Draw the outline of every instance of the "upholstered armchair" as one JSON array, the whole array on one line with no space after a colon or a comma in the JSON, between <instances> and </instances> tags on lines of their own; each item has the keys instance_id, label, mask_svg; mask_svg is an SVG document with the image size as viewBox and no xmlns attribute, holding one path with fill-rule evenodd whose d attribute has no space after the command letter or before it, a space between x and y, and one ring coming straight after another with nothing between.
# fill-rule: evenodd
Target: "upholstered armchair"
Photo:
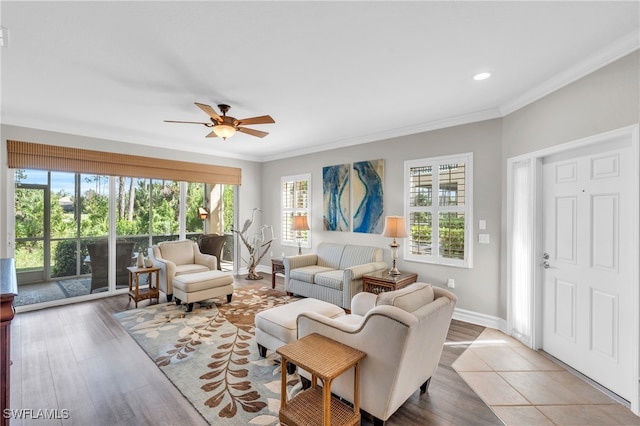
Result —
<instances>
[{"instance_id":1,"label":"upholstered armchair","mask_svg":"<svg viewBox=\"0 0 640 426\"><path fill-rule=\"evenodd\" d=\"M424 283L414 283L402 289L377 295L364 292L359 293L352 298L351 314L334 318L329 318L314 312L306 312L299 315L297 321L298 339L315 332L365 352L366 356L361 363L360 378L360 408L374 417L374 424L382 424L420 387L420 395L427 391L429 383L438 365L457 299L450 291ZM332 382L331 392L353 403L353 374L343 374ZM309 374L301 370L303 377Z\"/></svg>"},{"instance_id":2,"label":"upholstered armchair","mask_svg":"<svg viewBox=\"0 0 640 426\"><path fill-rule=\"evenodd\" d=\"M213 270L217 270L217 260L215 256L201 253L197 243L189 240L182 240L178 241L167 241L154 245L149 248L149 255L153 261L153 265L160 268L160 290L166 294L167 301L171 301L173 297L173 278L178 275Z\"/></svg>"}]
</instances>

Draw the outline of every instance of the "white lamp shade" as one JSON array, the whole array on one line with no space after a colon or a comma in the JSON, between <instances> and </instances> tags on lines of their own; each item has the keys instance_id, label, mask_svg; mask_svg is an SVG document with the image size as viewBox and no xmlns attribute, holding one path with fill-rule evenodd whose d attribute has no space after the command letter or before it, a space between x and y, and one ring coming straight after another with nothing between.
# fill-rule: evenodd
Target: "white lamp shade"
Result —
<instances>
[{"instance_id":1,"label":"white lamp shade","mask_svg":"<svg viewBox=\"0 0 640 426\"><path fill-rule=\"evenodd\" d=\"M308 230L310 229L308 224L307 217L307 216L298 215L293 217L293 222L291 228L292 230L297 231L303 231Z\"/></svg>"},{"instance_id":2,"label":"white lamp shade","mask_svg":"<svg viewBox=\"0 0 640 426\"><path fill-rule=\"evenodd\" d=\"M228 138L234 135L236 131L236 130L233 126L226 124L218 124L213 127L213 131L218 137L222 137L224 139Z\"/></svg>"},{"instance_id":3,"label":"white lamp shade","mask_svg":"<svg viewBox=\"0 0 640 426\"><path fill-rule=\"evenodd\" d=\"M407 234L406 227L404 217L400 216L385 216L385 226L382 235L386 237L397 238L404 238L408 237L408 232Z\"/></svg>"}]
</instances>

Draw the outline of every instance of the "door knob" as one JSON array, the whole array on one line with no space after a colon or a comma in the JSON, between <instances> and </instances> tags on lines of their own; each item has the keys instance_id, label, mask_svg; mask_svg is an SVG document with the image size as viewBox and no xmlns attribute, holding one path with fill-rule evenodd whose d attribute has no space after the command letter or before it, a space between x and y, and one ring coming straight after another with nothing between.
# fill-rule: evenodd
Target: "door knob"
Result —
<instances>
[{"instance_id":1,"label":"door knob","mask_svg":"<svg viewBox=\"0 0 640 426\"><path fill-rule=\"evenodd\" d=\"M543 268L548 269L550 268L550 265L548 261L549 257L550 257L548 253L544 253L542 256L543 260L542 264Z\"/></svg>"}]
</instances>

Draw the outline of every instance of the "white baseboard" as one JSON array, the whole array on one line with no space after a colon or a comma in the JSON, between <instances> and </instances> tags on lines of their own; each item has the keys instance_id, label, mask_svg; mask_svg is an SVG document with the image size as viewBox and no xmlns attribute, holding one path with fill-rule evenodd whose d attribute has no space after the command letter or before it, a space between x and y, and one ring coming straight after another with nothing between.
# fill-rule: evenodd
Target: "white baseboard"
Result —
<instances>
[{"instance_id":1,"label":"white baseboard","mask_svg":"<svg viewBox=\"0 0 640 426\"><path fill-rule=\"evenodd\" d=\"M470 323L486 327L497 329L507 334L507 325L504 319L484 314L466 310L456 308L453 315L453 319Z\"/></svg>"}]
</instances>

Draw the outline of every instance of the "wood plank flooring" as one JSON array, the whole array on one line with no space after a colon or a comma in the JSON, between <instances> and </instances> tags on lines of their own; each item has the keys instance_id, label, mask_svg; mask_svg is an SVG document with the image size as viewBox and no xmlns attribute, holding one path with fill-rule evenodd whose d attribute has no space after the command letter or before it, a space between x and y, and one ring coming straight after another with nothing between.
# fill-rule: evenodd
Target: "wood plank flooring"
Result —
<instances>
[{"instance_id":1,"label":"wood plank flooring","mask_svg":"<svg viewBox=\"0 0 640 426\"><path fill-rule=\"evenodd\" d=\"M207 423L114 319L111 314L133 308L125 294L98 300L16 314L12 327L11 408L32 410L33 416L37 416L39 409L57 410L59 419L12 419L10 425L206 425ZM451 367L452 363L485 328L453 320L438 369L430 384L429 392L421 397L417 390L388 421L386 425L501 425L502 423ZM253 283L237 277L234 287ZM277 277L277 288L283 289L282 278ZM270 276L265 274L264 285L270 285ZM363 418L362 425L371 425L370 419ZM144 300L142 307L150 302Z\"/></svg>"}]
</instances>

